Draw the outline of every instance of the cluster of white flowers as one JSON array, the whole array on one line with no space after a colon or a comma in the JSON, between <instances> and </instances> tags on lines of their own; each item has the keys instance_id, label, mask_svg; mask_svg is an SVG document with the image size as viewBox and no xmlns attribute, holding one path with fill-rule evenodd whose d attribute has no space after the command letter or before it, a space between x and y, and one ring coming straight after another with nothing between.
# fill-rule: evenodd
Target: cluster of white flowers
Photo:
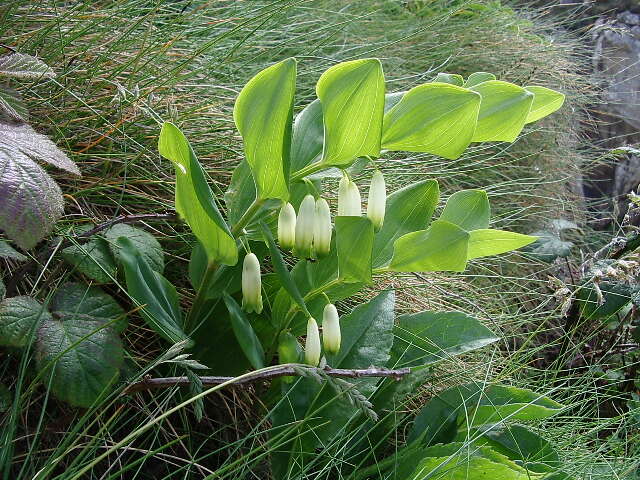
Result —
<instances>
[{"instance_id":1,"label":"cluster of white flowers","mask_svg":"<svg viewBox=\"0 0 640 480\"><path fill-rule=\"evenodd\" d=\"M293 250L295 254L303 258L321 258L327 256L330 252L332 233L332 221L328 202L323 198L316 198L310 194L305 196L300 205L297 216L294 207L286 201L281 208L278 218L278 243L283 250ZM261 313L262 307L260 265L258 259L253 253L245 255L242 278L243 308L248 312ZM375 231L379 231L384 222L386 202L386 187L383 175L378 169L372 177L369 193L367 209L367 216L373 224ZM345 172L339 183L337 216L362 216L361 196L358 187ZM341 336L338 313L334 304L326 304L323 314L323 342L325 352L336 354L340 348ZM305 349L305 362L316 367L320 361L321 347L319 328L315 319L310 317L307 324L307 335Z\"/></svg>"}]
</instances>

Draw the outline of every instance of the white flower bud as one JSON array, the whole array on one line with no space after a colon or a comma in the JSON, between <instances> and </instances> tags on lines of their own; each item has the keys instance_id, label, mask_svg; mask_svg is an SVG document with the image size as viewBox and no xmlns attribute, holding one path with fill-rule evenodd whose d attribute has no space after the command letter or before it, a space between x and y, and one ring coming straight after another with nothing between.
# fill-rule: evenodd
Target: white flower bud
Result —
<instances>
[{"instance_id":1,"label":"white flower bud","mask_svg":"<svg viewBox=\"0 0 640 480\"><path fill-rule=\"evenodd\" d=\"M305 197L301 203L299 210L295 228L295 249L298 256L311 259L314 236L316 203L314 197L310 194Z\"/></svg>"},{"instance_id":2,"label":"white flower bud","mask_svg":"<svg viewBox=\"0 0 640 480\"><path fill-rule=\"evenodd\" d=\"M289 203L285 203L281 208L278 219L278 239L281 249L289 250L294 247L295 240L296 218L295 208Z\"/></svg>"},{"instance_id":3,"label":"white flower bud","mask_svg":"<svg viewBox=\"0 0 640 480\"><path fill-rule=\"evenodd\" d=\"M361 199L359 190L356 184L349 179L345 173L339 183L338 202L338 216L361 216Z\"/></svg>"},{"instance_id":4,"label":"white flower bud","mask_svg":"<svg viewBox=\"0 0 640 480\"><path fill-rule=\"evenodd\" d=\"M242 308L249 313L252 312L261 313L263 307L261 293L261 283L260 264L255 254L250 253L245 256L243 264L242 281L242 291L243 295L242 304Z\"/></svg>"},{"instance_id":5,"label":"white flower bud","mask_svg":"<svg viewBox=\"0 0 640 480\"><path fill-rule=\"evenodd\" d=\"M329 254L330 250L332 233L331 215L329 206L326 200L320 197L316 202L316 208L314 228L314 243L315 253L317 257L323 257Z\"/></svg>"},{"instance_id":6,"label":"white flower bud","mask_svg":"<svg viewBox=\"0 0 640 480\"><path fill-rule=\"evenodd\" d=\"M323 321L322 325L323 331L323 343L325 351L336 355L340 349L341 339L341 332L338 313L336 307L332 304L327 304L324 309L323 314Z\"/></svg>"},{"instance_id":7,"label":"white flower bud","mask_svg":"<svg viewBox=\"0 0 640 480\"><path fill-rule=\"evenodd\" d=\"M305 347L305 362L312 366L317 366L320 360L321 349L319 329L316 321L314 318L310 317L307 324L307 333Z\"/></svg>"},{"instance_id":8,"label":"white flower bud","mask_svg":"<svg viewBox=\"0 0 640 480\"><path fill-rule=\"evenodd\" d=\"M376 231L380 230L384 222L386 202L386 187L384 178L382 172L376 170L372 177L368 198L367 212L367 216L372 222Z\"/></svg>"}]
</instances>

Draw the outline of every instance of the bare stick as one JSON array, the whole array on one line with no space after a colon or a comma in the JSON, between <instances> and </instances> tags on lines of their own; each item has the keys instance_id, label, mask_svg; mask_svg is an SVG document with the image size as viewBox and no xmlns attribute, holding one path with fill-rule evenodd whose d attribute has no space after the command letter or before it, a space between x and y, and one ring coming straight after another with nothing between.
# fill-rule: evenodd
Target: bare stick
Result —
<instances>
[{"instance_id":1,"label":"bare stick","mask_svg":"<svg viewBox=\"0 0 640 480\"><path fill-rule=\"evenodd\" d=\"M87 238L107 229L116 224L123 223L134 223L139 221L152 220L174 220L178 218L176 212L169 212L165 213L154 213L130 215L122 215L106 222L102 223L91 229L77 236L76 238L81 239Z\"/></svg>"},{"instance_id":2,"label":"bare stick","mask_svg":"<svg viewBox=\"0 0 640 480\"><path fill-rule=\"evenodd\" d=\"M399 380L410 373L410 368L390 369L386 368L372 367L365 369L337 369L326 367L320 370L325 374L332 377L352 378L373 377L387 377ZM188 377L178 377L148 378L128 385L121 394L125 395L141 391L167 388L177 386L182 387L190 385L190 381ZM288 365L284 365L280 368L264 372L258 371L253 375L249 375L238 381L234 384L240 384L268 380L279 377L288 376L301 376L301 369L311 367L295 367ZM212 376L201 376L200 380L204 386L221 384L233 380L234 377Z\"/></svg>"}]
</instances>

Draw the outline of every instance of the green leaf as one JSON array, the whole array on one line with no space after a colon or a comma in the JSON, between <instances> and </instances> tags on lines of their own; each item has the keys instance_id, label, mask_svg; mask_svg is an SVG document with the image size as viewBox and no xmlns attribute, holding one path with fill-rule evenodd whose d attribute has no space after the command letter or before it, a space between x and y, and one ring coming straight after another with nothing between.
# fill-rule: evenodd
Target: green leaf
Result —
<instances>
[{"instance_id":1,"label":"green leaf","mask_svg":"<svg viewBox=\"0 0 640 480\"><path fill-rule=\"evenodd\" d=\"M33 298L28 296L19 296L4 299L0 304L0 345L16 347L24 347L30 343L39 325L43 320L52 318L49 313L42 304Z\"/></svg>"},{"instance_id":2,"label":"green leaf","mask_svg":"<svg viewBox=\"0 0 640 480\"><path fill-rule=\"evenodd\" d=\"M6 293L6 287L1 276L0 277L0 303L3 299L4 300Z\"/></svg>"},{"instance_id":3,"label":"green leaf","mask_svg":"<svg viewBox=\"0 0 640 480\"><path fill-rule=\"evenodd\" d=\"M0 258L4 258L21 262L27 260L27 257L14 249L6 242L0 239Z\"/></svg>"},{"instance_id":4,"label":"green leaf","mask_svg":"<svg viewBox=\"0 0 640 480\"><path fill-rule=\"evenodd\" d=\"M443 72L439 72L433 82L436 83L444 83L453 85L458 86L463 86L464 80L462 76L458 74L451 74Z\"/></svg>"},{"instance_id":5,"label":"green leaf","mask_svg":"<svg viewBox=\"0 0 640 480\"><path fill-rule=\"evenodd\" d=\"M424 406L416 418L408 439L408 443L420 439L421 444L430 445L441 443L448 443L454 440L459 430L466 431L470 428L483 425L500 423L504 421L544 419L557 413L561 409L562 405L546 397L525 389L498 385L483 385L476 382L447 389L431 400Z\"/></svg>"},{"instance_id":6,"label":"green leaf","mask_svg":"<svg viewBox=\"0 0 640 480\"><path fill-rule=\"evenodd\" d=\"M130 240L121 236L117 241L117 245L121 248L120 257L124 268L128 293L134 301L143 307L140 311L143 319L154 330L171 343L175 343L187 339L187 335L182 331L182 316L179 304L179 299L175 287L168 282L162 275L152 269Z\"/></svg>"},{"instance_id":7,"label":"green leaf","mask_svg":"<svg viewBox=\"0 0 640 480\"><path fill-rule=\"evenodd\" d=\"M0 112L12 119L21 122L26 122L28 119L28 110L24 104L19 93L11 89L4 87L0 88Z\"/></svg>"},{"instance_id":8,"label":"green leaf","mask_svg":"<svg viewBox=\"0 0 640 480\"><path fill-rule=\"evenodd\" d=\"M116 330L108 325L119 317L109 317L109 313L116 313L112 305L105 307L100 305L104 300L106 294L101 294L94 298L95 290L87 290L81 305L76 305L78 290L69 297L64 289L57 294L52 303L55 316L44 319L38 331L37 356L38 367L42 370L51 368L52 379L51 389L58 398L76 406L89 407L118 379L120 369L123 363L124 351Z\"/></svg>"},{"instance_id":9,"label":"green leaf","mask_svg":"<svg viewBox=\"0 0 640 480\"><path fill-rule=\"evenodd\" d=\"M94 320L99 321L105 324L110 323L110 327L119 333L125 329L128 323L126 317L125 312L119 304L109 295L99 288L94 286L88 286L77 283L66 283L60 288L58 293L51 302L50 309L54 316L58 318L63 317L71 317L79 319Z\"/></svg>"},{"instance_id":10,"label":"green leaf","mask_svg":"<svg viewBox=\"0 0 640 480\"><path fill-rule=\"evenodd\" d=\"M535 94L531 108L526 118L525 123L531 123L549 115L562 107L565 99L565 95L559 92L540 86L528 86L524 88L529 92Z\"/></svg>"},{"instance_id":11,"label":"green leaf","mask_svg":"<svg viewBox=\"0 0 640 480\"><path fill-rule=\"evenodd\" d=\"M296 117L293 126L293 130L291 150L291 171L295 172L312 163L319 161L322 155L324 142L324 133L322 105L318 98L304 108Z\"/></svg>"},{"instance_id":12,"label":"green leaf","mask_svg":"<svg viewBox=\"0 0 640 480\"><path fill-rule=\"evenodd\" d=\"M468 252L468 260L488 256L496 255L514 250L530 244L536 241L537 237L507 231L488 229L478 229L470 232Z\"/></svg>"},{"instance_id":13,"label":"green leaf","mask_svg":"<svg viewBox=\"0 0 640 480\"><path fill-rule=\"evenodd\" d=\"M245 355L249 360L254 369L259 369L264 367L264 350L251 325L235 300L228 294L224 292L223 298L230 315L231 326L238 342Z\"/></svg>"},{"instance_id":14,"label":"green leaf","mask_svg":"<svg viewBox=\"0 0 640 480\"><path fill-rule=\"evenodd\" d=\"M62 257L70 264L76 267L77 270L91 279L101 283L108 283L116 276L116 264L107 242L102 238L96 237L83 244L72 245L62 250Z\"/></svg>"},{"instance_id":15,"label":"green leaf","mask_svg":"<svg viewBox=\"0 0 640 480\"><path fill-rule=\"evenodd\" d=\"M16 52L0 57L0 76L7 76L16 78L27 79L53 78L56 76L54 71L50 67L40 60L32 56Z\"/></svg>"},{"instance_id":16,"label":"green leaf","mask_svg":"<svg viewBox=\"0 0 640 480\"><path fill-rule=\"evenodd\" d=\"M291 275L275 242L272 234L267 225L263 221L260 224L264 239L269 249L272 264L275 271L279 277L280 282L282 286L307 316L310 316L305 303L304 299Z\"/></svg>"},{"instance_id":17,"label":"green leaf","mask_svg":"<svg viewBox=\"0 0 640 480\"><path fill-rule=\"evenodd\" d=\"M394 331L394 339L391 364L393 368L422 366L432 364L472 350L478 349L497 341L498 337L476 319L460 312L434 312L427 311L419 313L399 316Z\"/></svg>"},{"instance_id":18,"label":"green leaf","mask_svg":"<svg viewBox=\"0 0 640 480\"><path fill-rule=\"evenodd\" d=\"M340 216L335 218L336 232L336 244L338 259L338 277L340 281L347 283L371 283L372 275L372 254L374 235L373 223L367 217Z\"/></svg>"},{"instance_id":19,"label":"green leaf","mask_svg":"<svg viewBox=\"0 0 640 480\"><path fill-rule=\"evenodd\" d=\"M396 151L424 152L442 156L449 159L456 159L461 155L471 142L481 102L481 96L469 89L442 83L428 83L409 90L395 106L384 115L382 145L384 149Z\"/></svg>"},{"instance_id":20,"label":"green leaf","mask_svg":"<svg viewBox=\"0 0 640 480\"><path fill-rule=\"evenodd\" d=\"M521 132L531 108L534 98L534 94L514 84L496 80L490 80L471 87L473 91L480 93L482 97L476 130L472 142L497 141L513 142Z\"/></svg>"},{"instance_id":21,"label":"green leaf","mask_svg":"<svg viewBox=\"0 0 640 480\"><path fill-rule=\"evenodd\" d=\"M440 217L440 220L444 220L456 225L469 232L478 229L487 229L489 225L490 215L490 206L486 192L482 190L462 190L450 196Z\"/></svg>"},{"instance_id":22,"label":"green leaf","mask_svg":"<svg viewBox=\"0 0 640 480\"><path fill-rule=\"evenodd\" d=\"M544 262L551 263L557 258L562 258L567 257L571 254L571 250L574 245L572 242L562 240L558 232L542 231L537 231L532 234L537 239L527 247L525 250L529 255Z\"/></svg>"},{"instance_id":23,"label":"green leaf","mask_svg":"<svg viewBox=\"0 0 640 480\"><path fill-rule=\"evenodd\" d=\"M207 252L209 260L233 266L237 261L237 249L235 240L218 209L213 195L206 181L204 173L192 149L187 140L180 130L171 123L164 123L161 132L158 147L161 155L173 162L176 168L176 192L175 197L176 211L188 224Z\"/></svg>"},{"instance_id":24,"label":"green leaf","mask_svg":"<svg viewBox=\"0 0 640 480\"><path fill-rule=\"evenodd\" d=\"M122 223L114 225L110 228L104 234L115 260L119 262L119 247L116 241L121 237L125 237L129 240L151 268L159 273L163 273L164 269L164 253L160 244L155 237L146 231L127 224Z\"/></svg>"},{"instance_id":25,"label":"green leaf","mask_svg":"<svg viewBox=\"0 0 640 480\"><path fill-rule=\"evenodd\" d=\"M600 303L599 297L591 282L586 282L577 289L576 299L580 308L581 316L586 319L607 319L618 312L632 300L631 291L628 285L621 282L609 281L600 281L599 288L605 303Z\"/></svg>"},{"instance_id":26,"label":"green leaf","mask_svg":"<svg viewBox=\"0 0 640 480\"><path fill-rule=\"evenodd\" d=\"M397 239L394 244L394 252L389 269L396 272L433 271L462 271L466 268L469 233L457 226L449 222L441 220L435 220L428 229L407 234Z\"/></svg>"},{"instance_id":27,"label":"green leaf","mask_svg":"<svg viewBox=\"0 0 640 480\"><path fill-rule=\"evenodd\" d=\"M373 251L373 266L378 267L388 264L393 254L393 245L396 239L407 233L425 229L428 225L439 200L439 188L437 180L425 180L407 186L392 193L387 199L385 221L381 230L375 235Z\"/></svg>"},{"instance_id":28,"label":"green leaf","mask_svg":"<svg viewBox=\"0 0 640 480\"><path fill-rule=\"evenodd\" d=\"M465 87L469 88L479 84L487 81L496 80L495 75L485 72L476 72L469 75L464 85Z\"/></svg>"},{"instance_id":29,"label":"green leaf","mask_svg":"<svg viewBox=\"0 0 640 480\"><path fill-rule=\"evenodd\" d=\"M246 84L238 96L234 108L234 119L237 127L243 138L245 155L254 177L259 197L263 199L272 198L288 199L289 159L289 151L291 144L292 115L296 83L296 61L292 57L261 71Z\"/></svg>"},{"instance_id":30,"label":"green leaf","mask_svg":"<svg viewBox=\"0 0 640 480\"><path fill-rule=\"evenodd\" d=\"M322 105L324 124L324 149L322 161L325 165L344 166L349 165L358 157L367 156L378 157L380 153L380 146L385 95L384 77L381 62L377 59L362 59L338 64L325 71L318 80L316 91Z\"/></svg>"}]
</instances>

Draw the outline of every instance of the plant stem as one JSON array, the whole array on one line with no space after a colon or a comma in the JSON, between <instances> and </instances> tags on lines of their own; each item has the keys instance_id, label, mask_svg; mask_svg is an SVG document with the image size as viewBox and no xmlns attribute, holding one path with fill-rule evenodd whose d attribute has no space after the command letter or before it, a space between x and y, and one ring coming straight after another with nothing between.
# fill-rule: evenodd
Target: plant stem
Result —
<instances>
[{"instance_id":1,"label":"plant stem","mask_svg":"<svg viewBox=\"0 0 640 480\"><path fill-rule=\"evenodd\" d=\"M324 169L329 168L327 165L322 164L322 162L315 162L317 163L312 163L293 173L290 177L290 181L293 182L298 181L302 179L307 176Z\"/></svg>"},{"instance_id":2,"label":"plant stem","mask_svg":"<svg viewBox=\"0 0 640 480\"><path fill-rule=\"evenodd\" d=\"M247 209L237 223L232 227L231 232L234 237L241 233L245 226L247 226L264 203L264 199L256 198L252 203Z\"/></svg>"}]
</instances>

